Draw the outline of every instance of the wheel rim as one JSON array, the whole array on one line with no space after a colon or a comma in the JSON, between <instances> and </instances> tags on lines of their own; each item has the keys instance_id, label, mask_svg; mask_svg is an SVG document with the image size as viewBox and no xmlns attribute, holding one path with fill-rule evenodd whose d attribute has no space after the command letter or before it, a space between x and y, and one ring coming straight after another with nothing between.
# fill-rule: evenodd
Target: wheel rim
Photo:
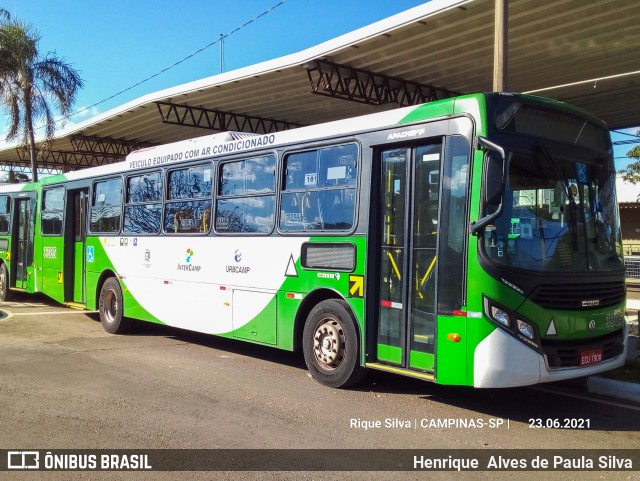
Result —
<instances>
[{"instance_id":1,"label":"wheel rim","mask_svg":"<svg viewBox=\"0 0 640 481\"><path fill-rule=\"evenodd\" d=\"M341 325L336 319L329 318L323 320L318 324L314 333L314 342L313 351L316 359L321 367L328 370L336 369L341 363L344 358L345 352L345 335Z\"/></svg>"},{"instance_id":2,"label":"wheel rim","mask_svg":"<svg viewBox=\"0 0 640 481\"><path fill-rule=\"evenodd\" d=\"M0 269L0 294L4 294L5 290L5 287L6 277L4 269Z\"/></svg>"},{"instance_id":3,"label":"wheel rim","mask_svg":"<svg viewBox=\"0 0 640 481\"><path fill-rule=\"evenodd\" d=\"M118 304L117 297L113 290L108 290L105 295L104 300L103 309L104 317L107 322L111 323L115 321L117 313L118 308Z\"/></svg>"}]
</instances>

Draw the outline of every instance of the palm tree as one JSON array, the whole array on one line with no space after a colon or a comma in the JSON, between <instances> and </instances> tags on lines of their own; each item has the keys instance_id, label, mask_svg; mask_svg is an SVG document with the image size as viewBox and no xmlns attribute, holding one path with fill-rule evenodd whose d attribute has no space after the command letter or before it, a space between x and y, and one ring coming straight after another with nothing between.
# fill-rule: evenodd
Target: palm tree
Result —
<instances>
[{"instance_id":1,"label":"palm tree","mask_svg":"<svg viewBox=\"0 0 640 481\"><path fill-rule=\"evenodd\" d=\"M50 102L65 116L69 114L77 93L84 84L78 72L53 53L47 53L43 58L38 51L39 33L30 25L12 19L6 10L0 9L0 100L10 112L8 141L19 139L21 144L29 147L33 180L37 182L37 154L35 141L34 122L38 120L44 120L46 142L54 137L56 122Z\"/></svg>"}]
</instances>

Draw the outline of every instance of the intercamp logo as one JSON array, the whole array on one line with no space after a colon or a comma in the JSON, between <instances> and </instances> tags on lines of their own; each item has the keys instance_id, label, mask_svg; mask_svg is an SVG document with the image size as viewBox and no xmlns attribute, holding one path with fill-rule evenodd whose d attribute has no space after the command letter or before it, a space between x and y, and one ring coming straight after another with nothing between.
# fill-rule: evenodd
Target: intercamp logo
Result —
<instances>
[{"instance_id":1,"label":"intercamp logo","mask_svg":"<svg viewBox=\"0 0 640 481\"><path fill-rule=\"evenodd\" d=\"M179 271L198 272L201 270L201 266L193 264L191 262L194 255L194 251L190 248L187 248L186 253L186 263L184 264L179 263L177 268Z\"/></svg>"}]
</instances>

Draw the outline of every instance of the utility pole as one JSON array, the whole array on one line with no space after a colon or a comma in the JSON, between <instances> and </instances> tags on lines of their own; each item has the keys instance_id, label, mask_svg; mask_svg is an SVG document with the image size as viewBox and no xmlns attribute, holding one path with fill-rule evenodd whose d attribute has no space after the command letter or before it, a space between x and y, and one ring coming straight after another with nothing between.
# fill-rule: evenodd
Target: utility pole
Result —
<instances>
[{"instance_id":1,"label":"utility pole","mask_svg":"<svg viewBox=\"0 0 640 481\"><path fill-rule=\"evenodd\" d=\"M220 73L224 73L224 35L220 33Z\"/></svg>"},{"instance_id":2,"label":"utility pole","mask_svg":"<svg viewBox=\"0 0 640 481\"><path fill-rule=\"evenodd\" d=\"M494 59L493 82L493 91L500 92L507 91L508 49L508 0L495 0L495 19L494 42Z\"/></svg>"}]
</instances>

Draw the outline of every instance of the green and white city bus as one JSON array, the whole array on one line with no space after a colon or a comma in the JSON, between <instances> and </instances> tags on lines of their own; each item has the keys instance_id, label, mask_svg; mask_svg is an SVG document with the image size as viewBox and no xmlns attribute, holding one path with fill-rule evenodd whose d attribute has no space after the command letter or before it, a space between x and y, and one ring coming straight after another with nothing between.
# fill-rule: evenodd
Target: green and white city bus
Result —
<instances>
[{"instance_id":1,"label":"green and white city bus","mask_svg":"<svg viewBox=\"0 0 640 481\"><path fill-rule=\"evenodd\" d=\"M476 94L345 120L264 135L226 132L133 152L123 162L45 178L37 183L0 187L0 296L6 300L13 291L40 292L59 302L98 311L105 330L122 334L138 319L289 350L301 348L311 375L326 386L345 387L358 382L368 367L446 384L485 387L519 386L589 375L622 366L626 353L624 269L611 142L606 125L586 112L555 101L523 95Z\"/></svg>"}]
</instances>

